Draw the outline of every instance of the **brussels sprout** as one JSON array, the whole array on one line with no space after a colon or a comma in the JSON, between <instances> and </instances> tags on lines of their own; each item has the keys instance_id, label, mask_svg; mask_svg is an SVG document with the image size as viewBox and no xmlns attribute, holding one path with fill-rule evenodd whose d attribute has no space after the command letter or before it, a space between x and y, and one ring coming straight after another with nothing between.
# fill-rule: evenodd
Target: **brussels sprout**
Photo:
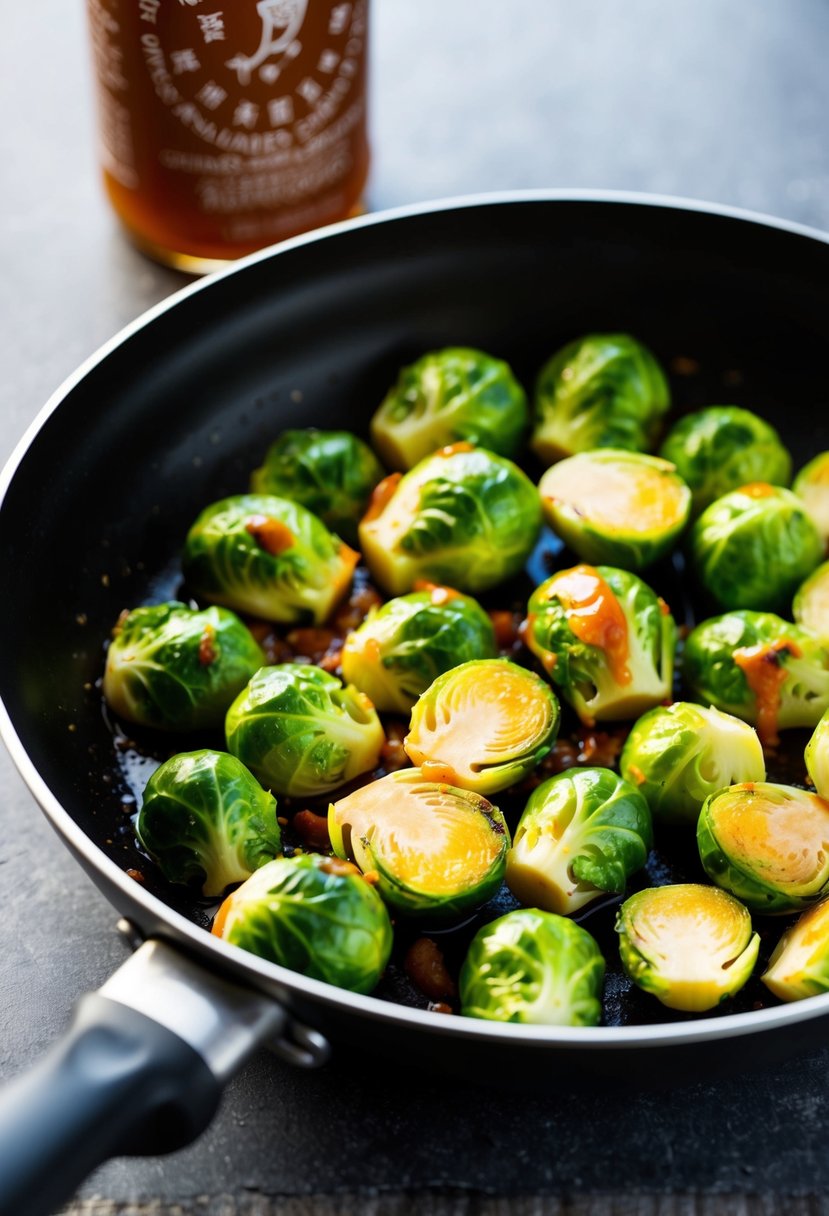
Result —
<instances>
[{"instance_id":1,"label":"brussels sprout","mask_svg":"<svg viewBox=\"0 0 829 1216\"><path fill-rule=\"evenodd\" d=\"M725 495L706 508L689 534L692 563L703 586L724 608L774 609L788 603L799 584L820 562L823 551L821 538L800 500L789 490L764 483L754 483Z\"/></svg>"},{"instance_id":2,"label":"brussels sprout","mask_svg":"<svg viewBox=\"0 0 829 1216\"><path fill-rule=\"evenodd\" d=\"M463 440L507 457L516 455L529 420L526 396L507 363L472 348L452 347L427 354L401 370L397 383L388 393L371 420L371 439L382 459L393 469L408 470L438 448Z\"/></svg>"},{"instance_id":3,"label":"brussels sprout","mask_svg":"<svg viewBox=\"0 0 829 1216\"><path fill-rule=\"evenodd\" d=\"M263 465L251 474L251 490L254 494L278 496L299 503L321 519L328 528L356 543L358 522L365 511L372 491L385 474L369 445L347 431L309 429L284 431L267 452Z\"/></svg>"},{"instance_id":4,"label":"brussels sprout","mask_svg":"<svg viewBox=\"0 0 829 1216\"><path fill-rule=\"evenodd\" d=\"M544 911L523 909L513 911L481 928L472 941L460 975L461 1011L465 1016L504 1022L544 1025L575 1026L596 1026L601 1018L601 995L604 973L604 959L594 938L584 929L565 918Z\"/></svg>"},{"instance_id":5,"label":"brussels sprout","mask_svg":"<svg viewBox=\"0 0 829 1216\"><path fill-rule=\"evenodd\" d=\"M644 865L652 842L651 816L646 800L636 788L607 768L582 768L567 770L542 783L530 796L515 832L514 843L507 857L506 884L521 903L561 914L571 914L604 893L623 894L627 878Z\"/></svg>"},{"instance_id":6,"label":"brussels sprout","mask_svg":"<svg viewBox=\"0 0 829 1216\"><path fill-rule=\"evenodd\" d=\"M497 654L492 620L476 601L449 588L433 586L393 599L371 611L359 628L347 636L342 653L343 677L367 694L378 710L408 714L417 699L439 675L457 665L473 659L494 658Z\"/></svg>"},{"instance_id":7,"label":"brussels sprout","mask_svg":"<svg viewBox=\"0 0 829 1216\"><path fill-rule=\"evenodd\" d=\"M697 840L701 862L711 880L755 911L774 914L801 910L829 893L829 803L803 789L768 783L742 783L712 794L703 805L697 827Z\"/></svg>"},{"instance_id":8,"label":"brussels sprout","mask_svg":"<svg viewBox=\"0 0 829 1216\"><path fill-rule=\"evenodd\" d=\"M823 452L810 461L798 474L793 485L793 490L803 501L825 544L829 545L829 452Z\"/></svg>"},{"instance_id":9,"label":"brussels sprout","mask_svg":"<svg viewBox=\"0 0 829 1216\"><path fill-rule=\"evenodd\" d=\"M477 593L518 573L532 550L541 525L541 508L536 488L515 464L486 450L459 444L443 449L422 461L401 478L394 475L378 486L368 511L359 529L362 552L374 579L391 595L407 593L419 579L445 583L465 592Z\"/></svg>"},{"instance_id":10,"label":"brussels sprout","mask_svg":"<svg viewBox=\"0 0 829 1216\"><path fill-rule=\"evenodd\" d=\"M806 748L805 757L809 777L819 796L829 801L829 709L819 722Z\"/></svg>"},{"instance_id":11,"label":"brussels sprout","mask_svg":"<svg viewBox=\"0 0 829 1216\"><path fill-rule=\"evenodd\" d=\"M187 535L183 557L184 574L194 591L208 599L274 622L291 623L312 620L318 624L324 621L347 588L359 556L329 531L322 522L299 504L271 495L242 495L215 502L201 513Z\"/></svg>"},{"instance_id":12,"label":"brussels sprout","mask_svg":"<svg viewBox=\"0 0 829 1216\"><path fill-rule=\"evenodd\" d=\"M829 650L805 630L770 613L735 611L704 621L691 632L685 644L683 675L689 690L700 700L755 725L763 743L773 747L778 742L777 729L814 726L829 706Z\"/></svg>"},{"instance_id":13,"label":"brussels sprout","mask_svg":"<svg viewBox=\"0 0 829 1216\"><path fill-rule=\"evenodd\" d=\"M173 755L154 772L147 783L136 825L138 841L171 882L186 883L198 878L205 896L218 896L231 884L241 882L281 851L281 834L276 818L276 802L271 794L263 790L243 764L231 755L209 749Z\"/></svg>"},{"instance_id":14,"label":"brussels sprout","mask_svg":"<svg viewBox=\"0 0 829 1216\"><path fill-rule=\"evenodd\" d=\"M660 455L673 463L692 491L694 515L698 514L715 500L733 490L750 483L762 482L787 486L791 476L791 458L775 429L756 414L736 406L712 406L681 418L671 429L660 450Z\"/></svg>"},{"instance_id":15,"label":"brussels sprout","mask_svg":"<svg viewBox=\"0 0 829 1216\"><path fill-rule=\"evenodd\" d=\"M783 934L761 979L773 994L783 1001L797 1000L829 991L829 898L815 905L802 914L794 926Z\"/></svg>"},{"instance_id":16,"label":"brussels sprout","mask_svg":"<svg viewBox=\"0 0 829 1216\"><path fill-rule=\"evenodd\" d=\"M696 823L702 803L710 794L737 782L764 781L766 775L763 751L758 735L748 724L729 714L687 702L677 702L668 706L654 708L637 721L627 739L621 755L620 768L623 777L636 784L648 802L654 816L662 821Z\"/></svg>"},{"instance_id":17,"label":"brussels sprout","mask_svg":"<svg viewBox=\"0 0 829 1216\"><path fill-rule=\"evenodd\" d=\"M556 696L541 677L505 659L489 659L466 662L439 676L420 698L412 711L409 733L404 740L404 749L414 764L422 767L424 779L457 785L486 795L505 789L531 772L551 749L557 736L560 712Z\"/></svg>"},{"instance_id":18,"label":"brussels sprout","mask_svg":"<svg viewBox=\"0 0 829 1216\"><path fill-rule=\"evenodd\" d=\"M384 733L371 701L362 693L319 668L308 664L287 663L260 669L228 710L225 727L228 749L255 773L262 785L286 796L301 797L327 793L377 766Z\"/></svg>"},{"instance_id":19,"label":"brussels sprout","mask_svg":"<svg viewBox=\"0 0 829 1216\"><path fill-rule=\"evenodd\" d=\"M277 859L260 868L223 902L214 922L213 933L230 943L288 969L358 993L368 993L376 986L391 953L392 929L385 906L376 891L357 873L343 872L342 861L308 854Z\"/></svg>"},{"instance_id":20,"label":"brussels sprout","mask_svg":"<svg viewBox=\"0 0 829 1216\"><path fill-rule=\"evenodd\" d=\"M760 941L758 933L753 933L750 915L740 903L722 890L699 884L681 884L645 889L631 896L620 908L616 925L622 962L626 972L638 987L654 995L668 1008L690 1012L703 1012L713 1008L740 990L749 979L758 955Z\"/></svg>"},{"instance_id":21,"label":"brussels sprout","mask_svg":"<svg viewBox=\"0 0 829 1216\"><path fill-rule=\"evenodd\" d=\"M536 423L531 446L547 465L563 457L597 448L643 450L651 447L658 433L661 418L670 406L669 387L660 366L648 349L627 334L592 334L571 342L556 353L542 368L536 384Z\"/></svg>"},{"instance_id":22,"label":"brussels sprout","mask_svg":"<svg viewBox=\"0 0 829 1216\"><path fill-rule=\"evenodd\" d=\"M692 495L670 463L653 456L605 449L573 456L546 470L539 484L543 512L552 529L585 561L596 563L604 562L637 571L652 563L671 549L688 519Z\"/></svg>"},{"instance_id":23,"label":"brussels sprout","mask_svg":"<svg viewBox=\"0 0 829 1216\"><path fill-rule=\"evenodd\" d=\"M329 835L336 855L353 860L362 871L377 874L377 888L385 902L399 914L429 921L444 921L482 905L497 891L503 879L509 832L500 810L478 794L425 779L419 769L403 769L365 786L332 804L329 811Z\"/></svg>"},{"instance_id":24,"label":"brussels sprout","mask_svg":"<svg viewBox=\"0 0 829 1216\"><path fill-rule=\"evenodd\" d=\"M175 600L157 605L140 607L122 615L116 625L107 654L102 693L115 714L132 722L171 731L185 731L220 726L228 706L266 658L246 626L230 611L215 606L199 612Z\"/></svg>"},{"instance_id":25,"label":"brussels sprout","mask_svg":"<svg viewBox=\"0 0 829 1216\"><path fill-rule=\"evenodd\" d=\"M829 562L824 562L802 584L795 595L793 603L793 619L824 642L829 645Z\"/></svg>"},{"instance_id":26,"label":"brussels sprout","mask_svg":"<svg viewBox=\"0 0 829 1216\"><path fill-rule=\"evenodd\" d=\"M525 641L584 723L637 717L645 710L665 700L671 694L676 627L667 607L639 577L619 569L581 565L557 573L538 587L529 599Z\"/></svg>"}]
</instances>

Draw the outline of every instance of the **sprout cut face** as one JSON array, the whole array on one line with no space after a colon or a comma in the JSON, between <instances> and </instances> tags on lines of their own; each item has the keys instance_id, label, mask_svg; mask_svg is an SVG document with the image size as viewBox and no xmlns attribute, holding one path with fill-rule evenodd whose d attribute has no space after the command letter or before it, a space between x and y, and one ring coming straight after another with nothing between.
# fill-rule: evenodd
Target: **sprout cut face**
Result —
<instances>
[{"instance_id":1,"label":"sprout cut face","mask_svg":"<svg viewBox=\"0 0 829 1216\"><path fill-rule=\"evenodd\" d=\"M210 600L270 621L285 623L324 622L349 585L358 556L309 511L297 503L271 495L242 495L215 502L201 513L187 535L183 557L184 573L192 590Z\"/></svg>"},{"instance_id":2,"label":"sprout cut face","mask_svg":"<svg viewBox=\"0 0 829 1216\"><path fill-rule=\"evenodd\" d=\"M392 928L384 904L370 885L357 873L342 873L342 863L316 855L301 855L292 859L280 858L259 869L222 904L214 922L213 933L228 942L290 970L361 994L373 991L388 961L392 944Z\"/></svg>"},{"instance_id":3,"label":"sprout cut face","mask_svg":"<svg viewBox=\"0 0 829 1216\"><path fill-rule=\"evenodd\" d=\"M265 787L287 796L304 797L327 793L377 766L385 734L370 700L354 687L344 687L337 678L310 664L284 664L260 669L228 711L225 728L228 747L256 776Z\"/></svg>"},{"instance_id":4,"label":"sprout cut face","mask_svg":"<svg viewBox=\"0 0 829 1216\"><path fill-rule=\"evenodd\" d=\"M668 706L656 707L640 718L627 738L620 760L620 771L626 779L636 785L647 800L655 818L667 822L696 824L701 806L707 797L726 786L741 782L763 782L766 776L764 755L758 735L748 724L729 714L687 702L677 702Z\"/></svg>"},{"instance_id":5,"label":"sprout cut face","mask_svg":"<svg viewBox=\"0 0 829 1216\"><path fill-rule=\"evenodd\" d=\"M374 579L392 596L407 593L422 579L476 594L518 573L535 545L541 523L541 510L537 490L517 465L488 451L460 444L445 448L422 461L401 479L389 478L378 487L359 531L362 552Z\"/></svg>"},{"instance_id":6,"label":"sprout cut face","mask_svg":"<svg viewBox=\"0 0 829 1216\"><path fill-rule=\"evenodd\" d=\"M767 783L748 783L730 787L708 798L702 809L697 830L700 859L710 879L755 911L774 914L801 910L829 893L829 804L816 795L797 788Z\"/></svg>"},{"instance_id":7,"label":"sprout cut face","mask_svg":"<svg viewBox=\"0 0 829 1216\"><path fill-rule=\"evenodd\" d=\"M509 834L501 812L478 794L426 780L419 769L404 769L362 787L329 807L329 833L336 855L352 860L365 873L374 872L381 897L397 914L427 921L448 921L483 904L498 890L503 878Z\"/></svg>"},{"instance_id":8,"label":"sprout cut face","mask_svg":"<svg viewBox=\"0 0 829 1216\"><path fill-rule=\"evenodd\" d=\"M587 768L564 771L541 784L530 797L516 829L513 847L508 854L506 880L511 891L522 904L561 914L571 914L605 893L623 894L628 877L644 865L652 842L651 817L647 802L636 788L607 768Z\"/></svg>"},{"instance_id":9,"label":"sprout cut face","mask_svg":"<svg viewBox=\"0 0 829 1216\"><path fill-rule=\"evenodd\" d=\"M449 588L433 585L406 596L395 598L371 612L358 629L347 636L342 655L343 677L364 691L380 711L408 714L417 699L437 677L458 664L475 659L495 658L497 652L492 621L476 601Z\"/></svg>"},{"instance_id":10,"label":"sprout cut face","mask_svg":"<svg viewBox=\"0 0 829 1216\"><path fill-rule=\"evenodd\" d=\"M795 925L784 933L771 956L767 969L761 977L762 981L776 997L784 1001L794 1001L829 991L829 898L804 912Z\"/></svg>"},{"instance_id":11,"label":"sprout cut face","mask_svg":"<svg viewBox=\"0 0 829 1216\"><path fill-rule=\"evenodd\" d=\"M440 447L464 441L507 457L516 455L529 420L525 393L506 363L476 349L453 347L425 355L401 371L397 383L389 392L372 419L371 439L384 461L392 469L407 470Z\"/></svg>"},{"instance_id":12,"label":"sprout cut face","mask_svg":"<svg viewBox=\"0 0 829 1216\"><path fill-rule=\"evenodd\" d=\"M605 563L636 571L643 569L673 548L689 516L692 494L670 463L656 457L609 449L582 453L547 469L539 484L543 511L548 523L567 545L586 562Z\"/></svg>"},{"instance_id":13,"label":"sprout cut face","mask_svg":"<svg viewBox=\"0 0 829 1216\"><path fill-rule=\"evenodd\" d=\"M676 628L667 606L637 576L615 568L580 565L553 575L536 589L529 601L525 641L584 723L591 726L597 721L633 718L671 696Z\"/></svg>"},{"instance_id":14,"label":"sprout cut face","mask_svg":"<svg viewBox=\"0 0 829 1216\"><path fill-rule=\"evenodd\" d=\"M281 835L276 816L276 802L272 795L261 788L249 771L234 756L209 749L175 755L155 770L146 787L136 826L137 840L159 866L167 881L184 884L198 879L205 897L221 895L229 885L242 882L261 866L274 859L281 849Z\"/></svg>"},{"instance_id":15,"label":"sprout cut face","mask_svg":"<svg viewBox=\"0 0 829 1216\"><path fill-rule=\"evenodd\" d=\"M539 458L548 465L564 457L598 448L613 448L639 451L651 447L656 439L662 417L670 406L669 388L663 372L652 354L631 336L624 334L591 334L570 343L558 351L542 368L536 386L536 424L531 443Z\"/></svg>"},{"instance_id":16,"label":"sprout cut face","mask_svg":"<svg viewBox=\"0 0 829 1216\"><path fill-rule=\"evenodd\" d=\"M829 709L818 724L806 748L805 759L809 777L819 796L829 801Z\"/></svg>"},{"instance_id":17,"label":"sprout cut face","mask_svg":"<svg viewBox=\"0 0 829 1216\"><path fill-rule=\"evenodd\" d=\"M759 935L753 932L749 913L738 901L719 889L697 884L681 884L646 889L631 896L621 907L617 921L621 959L627 973L637 986L657 997L667 1007L688 1012L703 1012L713 1008L741 989L750 976L756 961L760 942Z\"/></svg>"},{"instance_id":18,"label":"sprout cut face","mask_svg":"<svg viewBox=\"0 0 829 1216\"><path fill-rule=\"evenodd\" d=\"M266 658L250 632L232 612L216 606L199 612L175 600L158 605L139 607L121 616L108 649L102 690L109 706L119 717L138 724L170 731L185 731L220 726L229 705Z\"/></svg>"},{"instance_id":19,"label":"sprout cut face","mask_svg":"<svg viewBox=\"0 0 829 1216\"><path fill-rule=\"evenodd\" d=\"M486 795L505 789L528 774L552 748L558 731L559 707L554 693L541 678L508 660L494 659L467 662L441 675L420 698L414 708L404 746L412 762L422 767L424 779L456 785Z\"/></svg>"},{"instance_id":20,"label":"sprout cut face","mask_svg":"<svg viewBox=\"0 0 829 1216\"><path fill-rule=\"evenodd\" d=\"M829 562L824 562L805 580L795 595L793 606L793 619L821 640L824 644L829 645Z\"/></svg>"},{"instance_id":21,"label":"sprout cut face","mask_svg":"<svg viewBox=\"0 0 829 1216\"><path fill-rule=\"evenodd\" d=\"M513 911L481 928L471 943L460 977L461 1011L465 1016L511 1023L566 1026L596 1026L600 1020L604 962L597 943L586 930L563 917L535 909Z\"/></svg>"},{"instance_id":22,"label":"sprout cut face","mask_svg":"<svg viewBox=\"0 0 829 1216\"><path fill-rule=\"evenodd\" d=\"M829 546L829 452L822 452L811 461L798 473L793 486L794 492L800 497L819 532L825 545Z\"/></svg>"}]
</instances>

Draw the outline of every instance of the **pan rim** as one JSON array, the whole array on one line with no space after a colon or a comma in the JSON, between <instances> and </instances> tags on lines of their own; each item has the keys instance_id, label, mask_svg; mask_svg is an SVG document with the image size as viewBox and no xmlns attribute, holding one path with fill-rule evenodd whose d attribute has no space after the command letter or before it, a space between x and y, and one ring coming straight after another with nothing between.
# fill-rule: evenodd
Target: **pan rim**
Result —
<instances>
[{"instance_id":1,"label":"pan rim","mask_svg":"<svg viewBox=\"0 0 829 1216\"><path fill-rule=\"evenodd\" d=\"M316 1003L373 1020L440 1035L520 1045L575 1050L629 1051L648 1047L688 1045L783 1028L829 1014L829 993L763 1010L636 1026L586 1028L514 1025L443 1016L343 990L280 967L213 937L132 880L82 829L49 788L23 746L6 707L0 697L0 735L20 775L52 825L65 842L130 903L137 903L148 917L170 928L174 941L181 942L223 970L258 987L312 998ZM213 284L281 254L364 228L441 212L527 203L597 203L664 208L741 221L829 244L829 234L799 223L732 206L667 195L626 191L559 188L501 191L459 196L395 207L302 234L252 254L171 294L131 321L81 363L50 396L20 437L0 473L0 510L13 479L38 433L73 389L131 337L193 295L212 288Z\"/></svg>"}]
</instances>

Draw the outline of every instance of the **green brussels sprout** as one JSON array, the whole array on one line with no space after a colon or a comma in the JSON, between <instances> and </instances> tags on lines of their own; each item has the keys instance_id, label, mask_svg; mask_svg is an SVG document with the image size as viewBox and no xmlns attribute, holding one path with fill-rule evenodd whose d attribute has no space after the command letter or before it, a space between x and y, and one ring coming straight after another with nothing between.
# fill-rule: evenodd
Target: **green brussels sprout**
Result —
<instances>
[{"instance_id":1,"label":"green brussels sprout","mask_svg":"<svg viewBox=\"0 0 829 1216\"><path fill-rule=\"evenodd\" d=\"M740 782L764 781L766 774L763 750L758 735L750 725L729 714L687 702L677 702L650 710L636 722L624 745L620 760L620 770L623 776L637 786L646 799L655 818L667 822L682 822L696 824L702 804L709 795L728 785Z\"/></svg>"},{"instance_id":2,"label":"green brussels sprout","mask_svg":"<svg viewBox=\"0 0 829 1216\"><path fill-rule=\"evenodd\" d=\"M466 661L497 657L493 622L476 601L449 588L433 585L405 596L392 599L370 612L359 628L348 635L342 653L343 677L367 694L378 710L408 714L417 699L439 675Z\"/></svg>"},{"instance_id":3,"label":"green brussels sprout","mask_svg":"<svg viewBox=\"0 0 829 1216\"><path fill-rule=\"evenodd\" d=\"M809 777L819 796L829 801L829 709L819 721L805 751L805 758Z\"/></svg>"},{"instance_id":4,"label":"green brussels sprout","mask_svg":"<svg viewBox=\"0 0 829 1216\"><path fill-rule=\"evenodd\" d=\"M829 991L829 898L806 910L794 925L783 934L769 961L761 980L775 996L784 1001L794 1001Z\"/></svg>"},{"instance_id":5,"label":"green brussels sprout","mask_svg":"<svg viewBox=\"0 0 829 1216\"><path fill-rule=\"evenodd\" d=\"M640 578L621 569L580 565L557 573L535 589L529 601L525 641L586 726L600 720L632 719L671 696L676 628L667 606Z\"/></svg>"},{"instance_id":6,"label":"green brussels sprout","mask_svg":"<svg viewBox=\"0 0 829 1216\"><path fill-rule=\"evenodd\" d=\"M636 788L606 768L578 768L562 772L542 783L530 796L515 832L513 847L507 856L506 883L521 904L561 914L571 914L604 893L623 894L628 877L644 865L652 842L651 814L646 800Z\"/></svg>"},{"instance_id":7,"label":"green brussels sprout","mask_svg":"<svg viewBox=\"0 0 829 1216\"><path fill-rule=\"evenodd\" d=\"M443 449L422 461L404 476L393 475L380 484L359 530L362 552L374 579L392 596L409 592L418 580L429 580L475 594L518 573L532 550L541 525L541 508L537 490L522 471L510 461L485 450L460 443Z\"/></svg>"},{"instance_id":8,"label":"green brussels sprout","mask_svg":"<svg viewBox=\"0 0 829 1216\"><path fill-rule=\"evenodd\" d=\"M817 528L825 545L829 545L829 452L823 452L816 456L798 473L793 485L793 492L800 497Z\"/></svg>"},{"instance_id":9,"label":"green brussels sprout","mask_svg":"<svg viewBox=\"0 0 829 1216\"><path fill-rule=\"evenodd\" d=\"M266 658L246 626L231 611L213 606L200 612L174 600L162 604L140 607L123 614L115 626L107 654L103 685L104 699L119 717L135 723L170 731L186 731L220 726L229 705Z\"/></svg>"},{"instance_id":10,"label":"green brussels sprout","mask_svg":"<svg viewBox=\"0 0 829 1216\"><path fill-rule=\"evenodd\" d=\"M738 901L720 889L699 884L679 884L645 889L631 896L620 908L616 925L623 968L637 986L653 995L668 1008L690 1012L703 1012L713 1008L740 990L750 977L757 958L760 942L759 935L753 932L749 913Z\"/></svg>"},{"instance_id":11,"label":"green brussels sprout","mask_svg":"<svg viewBox=\"0 0 829 1216\"><path fill-rule=\"evenodd\" d=\"M242 882L281 851L281 835L276 817L276 799L259 785L242 763L233 756L210 749L175 755L163 763L149 778L136 824L136 834L141 845L161 869L167 881L184 884L198 878L205 896L220 896L229 885Z\"/></svg>"},{"instance_id":12,"label":"green brussels sprout","mask_svg":"<svg viewBox=\"0 0 829 1216\"><path fill-rule=\"evenodd\" d=\"M688 519L691 505L691 493L669 462L644 454L605 449L576 455L553 466L544 473L539 484L543 512L550 526L572 550L589 563L606 563L636 571L643 569L671 550Z\"/></svg>"},{"instance_id":13,"label":"green brussels sprout","mask_svg":"<svg viewBox=\"0 0 829 1216\"><path fill-rule=\"evenodd\" d=\"M327 793L377 766L385 735L373 706L366 695L319 668L308 664L286 663L260 669L228 709L225 727L228 749L253 772L263 786L285 796L304 797Z\"/></svg>"},{"instance_id":14,"label":"green brussels sprout","mask_svg":"<svg viewBox=\"0 0 829 1216\"><path fill-rule=\"evenodd\" d=\"M791 475L791 457L772 426L754 413L736 406L712 406L685 416L674 425L660 449L660 455L674 464L678 473L690 487L693 498L693 513L697 515L718 498L747 484L761 482L782 486L788 485Z\"/></svg>"},{"instance_id":15,"label":"green brussels sprout","mask_svg":"<svg viewBox=\"0 0 829 1216\"><path fill-rule=\"evenodd\" d=\"M529 420L526 396L507 363L475 349L451 347L424 356L401 370L397 383L389 391L371 420L371 437L376 450L391 469L408 470L438 448L464 441L507 457L517 454Z\"/></svg>"},{"instance_id":16,"label":"green brussels sprout","mask_svg":"<svg viewBox=\"0 0 829 1216\"><path fill-rule=\"evenodd\" d=\"M556 696L544 679L506 659L488 659L466 662L439 676L421 696L412 710L409 733L404 740L404 749L414 764L421 767L426 780L448 783L486 795L500 791L522 779L548 754L556 740L560 714Z\"/></svg>"},{"instance_id":17,"label":"green brussels sprout","mask_svg":"<svg viewBox=\"0 0 829 1216\"><path fill-rule=\"evenodd\" d=\"M829 562L824 562L803 582L795 595L793 603L793 619L829 646Z\"/></svg>"},{"instance_id":18,"label":"green brussels sprout","mask_svg":"<svg viewBox=\"0 0 829 1216\"><path fill-rule=\"evenodd\" d=\"M207 599L276 623L323 622L346 590L359 557L308 510L296 503L271 495L240 495L216 502L201 512L188 534L183 555L183 570L191 588Z\"/></svg>"},{"instance_id":19,"label":"green brussels sprout","mask_svg":"<svg viewBox=\"0 0 829 1216\"><path fill-rule=\"evenodd\" d=\"M804 789L762 782L737 784L710 796L703 805L698 823L697 840L701 862L710 879L755 911L772 914L802 910L829 893L829 803Z\"/></svg>"},{"instance_id":20,"label":"green brussels sprout","mask_svg":"<svg viewBox=\"0 0 829 1216\"><path fill-rule=\"evenodd\" d=\"M506 914L481 928L472 941L460 974L461 1011L464 1016L513 1023L566 1026L596 1026L601 1018L601 995L605 965L597 943L587 931L566 918L541 910L519 909Z\"/></svg>"},{"instance_id":21,"label":"green brussels sprout","mask_svg":"<svg viewBox=\"0 0 829 1216\"><path fill-rule=\"evenodd\" d=\"M531 443L538 456L548 465L562 457L599 448L613 448L637 451L651 447L657 436L662 417L670 407L669 387L660 366L649 350L631 336L624 334L591 334L567 344L549 359L540 372L536 387L536 424Z\"/></svg>"},{"instance_id":22,"label":"green brussels sprout","mask_svg":"<svg viewBox=\"0 0 829 1216\"><path fill-rule=\"evenodd\" d=\"M687 688L700 700L756 726L761 741L768 746L777 745L779 729L814 726L829 706L829 650L805 630L770 613L735 611L704 621L692 631L685 643L683 673Z\"/></svg>"},{"instance_id":23,"label":"green brussels sprout","mask_svg":"<svg viewBox=\"0 0 829 1216\"><path fill-rule=\"evenodd\" d=\"M308 854L270 861L225 899L216 916L212 932L224 940L269 961L305 975L357 993L370 993L376 985L388 961L392 944L392 929L386 909L377 892L356 872L343 872L343 863L336 859Z\"/></svg>"},{"instance_id":24,"label":"green brussels sprout","mask_svg":"<svg viewBox=\"0 0 829 1216\"><path fill-rule=\"evenodd\" d=\"M363 872L376 874L378 893L397 914L432 922L448 921L481 906L496 893L503 880L509 833L501 812L478 794L425 779L419 769L402 769L362 787L329 806L329 835L336 855L353 861Z\"/></svg>"},{"instance_id":25,"label":"green brussels sprout","mask_svg":"<svg viewBox=\"0 0 829 1216\"><path fill-rule=\"evenodd\" d=\"M755 482L725 495L706 508L694 525L690 535L690 551L695 570L703 586L724 608L775 609L789 602L798 585L819 563L824 550L820 536L800 500L788 489Z\"/></svg>"},{"instance_id":26,"label":"green brussels sprout","mask_svg":"<svg viewBox=\"0 0 829 1216\"><path fill-rule=\"evenodd\" d=\"M358 522L364 513L373 490L386 474L366 443L348 431L327 431L309 428L284 431L267 451L263 465L251 474L251 492L260 495L273 495L299 503L319 518L330 530L356 543Z\"/></svg>"}]
</instances>

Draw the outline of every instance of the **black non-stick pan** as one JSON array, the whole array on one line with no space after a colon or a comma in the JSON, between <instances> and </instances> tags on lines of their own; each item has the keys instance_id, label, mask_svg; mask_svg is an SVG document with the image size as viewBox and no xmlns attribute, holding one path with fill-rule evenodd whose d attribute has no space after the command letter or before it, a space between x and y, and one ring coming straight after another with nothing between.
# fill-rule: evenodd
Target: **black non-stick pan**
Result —
<instances>
[{"instance_id":1,"label":"black non-stick pan","mask_svg":"<svg viewBox=\"0 0 829 1216\"><path fill-rule=\"evenodd\" d=\"M209 1121L224 1081L254 1048L268 1041L300 1063L318 1064L337 1043L477 1078L499 1075L534 1085L567 1073L621 1080L639 1075L698 1076L727 1057L730 1067L770 1061L826 1041L829 996L754 1010L752 998L719 1015L683 1019L609 997L603 1026L591 1030L505 1026L431 1013L391 980L374 998L349 994L264 962L208 935L209 911L195 895L165 887L148 866L136 882L137 855L129 815L141 778L141 748L113 735L98 689L104 641L121 610L176 588L178 551L188 526L203 504L242 489L268 443L289 424L362 428L401 365L431 347L467 343L506 357L526 385L550 352L580 332L626 329L643 339L671 369L679 409L736 401L776 422L799 462L829 445L829 243L820 234L735 212L659 199L551 193L488 198L380 215L292 241L177 295L130 326L60 389L23 440L0 482L0 567L8 573L0 600L0 728L14 759L55 829L121 915L136 952L100 992L82 1001L68 1037L30 1076L8 1087L0 1103L0 1212L46 1213L109 1154L170 1150L192 1138Z\"/></svg>"}]
</instances>

